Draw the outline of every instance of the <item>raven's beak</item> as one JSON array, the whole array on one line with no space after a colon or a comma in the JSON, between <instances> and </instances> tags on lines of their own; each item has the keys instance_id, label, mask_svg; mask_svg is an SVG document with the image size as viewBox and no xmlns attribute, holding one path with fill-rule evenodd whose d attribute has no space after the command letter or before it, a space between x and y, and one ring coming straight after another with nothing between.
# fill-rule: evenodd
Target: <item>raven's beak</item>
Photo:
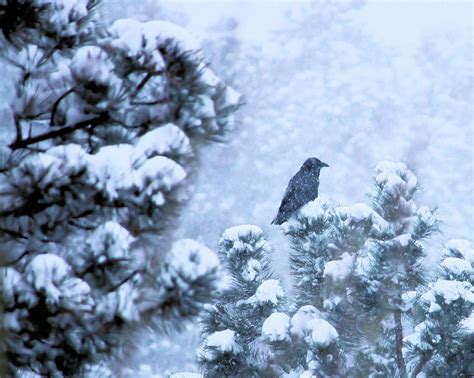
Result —
<instances>
[{"instance_id":1,"label":"raven's beak","mask_svg":"<svg viewBox=\"0 0 474 378\"><path fill-rule=\"evenodd\" d=\"M321 167L329 167L329 165L323 162L321 162Z\"/></svg>"}]
</instances>

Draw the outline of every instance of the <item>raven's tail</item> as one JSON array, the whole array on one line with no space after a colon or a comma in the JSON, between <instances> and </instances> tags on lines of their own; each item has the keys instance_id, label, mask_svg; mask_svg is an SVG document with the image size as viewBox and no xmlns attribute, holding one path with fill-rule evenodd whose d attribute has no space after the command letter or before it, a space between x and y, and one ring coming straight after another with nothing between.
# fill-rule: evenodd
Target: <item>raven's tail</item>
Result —
<instances>
[{"instance_id":1,"label":"raven's tail","mask_svg":"<svg viewBox=\"0 0 474 378\"><path fill-rule=\"evenodd\" d=\"M272 224L276 225L280 225L287 221L288 217L288 214L281 212L279 212L276 217L275 217L271 223Z\"/></svg>"}]
</instances>

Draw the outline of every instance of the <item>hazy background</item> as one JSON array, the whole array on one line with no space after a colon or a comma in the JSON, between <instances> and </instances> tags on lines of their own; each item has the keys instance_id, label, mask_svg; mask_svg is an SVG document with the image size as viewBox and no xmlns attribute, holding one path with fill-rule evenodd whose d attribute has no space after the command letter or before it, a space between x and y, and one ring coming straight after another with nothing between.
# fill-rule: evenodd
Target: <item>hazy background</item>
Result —
<instances>
[{"instance_id":1,"label":"hazy background","mask_svg":"<svg viewBox=\"0 0 474 378\"><path fill-rule=\"evenodd\" d=\"M320 192L340 204L349 204L366 200L372 185L373 169L379 160L402 160L415 172L422 188L419 204L438 208L442 221L442 235L435 238L430 247L432 261L443 241L453 237L473 240L474 206L474 128L473 3L469 1L253 1L105 0L104 15L111 20L126 17L142 20L161 19L176 22L199 36L211 67L245 96L246 104L239 113L238 127L225 144L211 148L204 154L194 196L184 213L176 237L194 238L215 249L223 229L236 224L257 224L266 231L273 246L277 272L288 285L287 265L288 245L279 228L269 225L275 214L288 181L307 157L315 156L331 165L321 173ZM198 343L197 325L193 324L186 333L164 338L144 329L140 338L133 340L139 352L126 358L130 376L146 377L180 371L198 371L193 357Z\"/></svg>"}]
</instances>

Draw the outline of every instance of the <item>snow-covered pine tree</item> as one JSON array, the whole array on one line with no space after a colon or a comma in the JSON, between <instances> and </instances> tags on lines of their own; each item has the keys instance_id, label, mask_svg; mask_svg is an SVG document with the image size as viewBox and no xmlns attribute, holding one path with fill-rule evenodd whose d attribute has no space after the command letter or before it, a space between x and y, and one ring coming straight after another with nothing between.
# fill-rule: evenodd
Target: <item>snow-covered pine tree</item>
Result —
<instances>
[{"instance_id":1,"label":"snow-covered pine tree","mask_svg":"<svg viewBox=\"0 0 474 378\"><path fill-rule=\"evenodd\" d=\"M415 325L414 332L405 337L406 353L409 360L410 375L414 377L423 372L426 376L449 377L466 377L474 375L474 250L468 240L451 240L446 243L439 269L438 277L425 288L421 288L416 294L411 296L414 305L412 312Z\"/></svg>"},{"instance_id":2,"label":"snow-covered pine tree","mask_svg":"<svg viewBox=\"0 0 474 378\"><path fill-rule=\"evenodd\" d=\"M293 339L293 345L300 345L300 349L292 348L291 358L293 367L302 366L310 373L334 376L345 374L345 353L343 347L344 343L353 338L356 320L350 310L352 305L347 299L348 288L351 284L351 271L354 255L365 242L369 234L378 227L376 214L366 205L361 203L348 207L335 207L326 197L322 196L303 207L296 216L285 225L285 233L289 237L292 249L290 256L290 268L294 284L294 307L299 310L293 315L291 332ZM330 335L329 341L321 347L317 342L318 335ZM340 327L342 322L345 327Z\"/></svg>"},{"instance_id":3,"label":"snow-covered pine tree","mask_svg":"<svg viewBox=\"0 0 474 378\"><path fill-rule=\"evenodd\" d=\"M229 228L223 234L219 244L219 252L223 263L227 268L227 284L222 288L217 301L213 306L208 305L202 319L202 345L198 353L198 358L205 375L211 377L252 377L276 374L272 365L273 353L269 342L276 341L282 334L284 338L288 330L284 326L290 321L287 315L278 311L283 310L284 300L284 293L279 281L275 279L270 268L269 256L271 249L265 238L263 231L257 226L246 225ZM269 316L274 316L270 321L266 321Z\"/></svg>"},{"instance_id":4,"label":"snow-covered pine tree","mask_svg":"<svg viewBox=\"0 0 474 378\"><path fill-rule=\"evenodd\" d=\"M374 212L381 218L379 233L370 236L355 256L352 296L358 321L357 325L362 336L355 359L356 363L352 369L353 374L365 375L370 371L378 374L405 377L408 373L404 353L404 339L409 329L407 323L409 307L404 299L407 294L424 284L428 273L423 264L425 253L425 239L438 230L438 222L434 211L424 207L418 208L414 201L414 197L418 189L417 179L404 163L385 162L376 165L375 190L372 196Z\"/></svg>"},{"instance_id":5,"label":"snow-covered pine tree","mask_svg":"<svg viewBox=\"0 0 474 378\"><path fill-rule=\"evenodd\" d=\"M239 95L217 78L206 65L194 39L178 26L159 21L141 22L125 19L114 22L111 26L102 25L97 0L0 0L0 59L12 76L2 82L11 87L0 138L0 232L3 267L0 280L4 311L1 327L10 374L32 371L38 374L55 376L81 374L120 344L120 331L149 317L178 325L181 320L195 315L211 297L217 281L218 259L210 250L191 240L178 241L169 249L166 230L188 196L189 180L199 148L206 142L220 139L232 126L234 112L240 101Z\"/></svg>"},{"instance_id":6,"label":"snow-covered pine tree","mask_svg":"<svg viewBox=\"0 0 474 378\"><path fill-rule=\"evenodd\" d=\"M287 226L285 231L290 238L293 250L291 257L291 270L295 280L296 306L313 305L335 328L339 336L339 357L343 356L347 360L345 372L343 360L339 362L339 373L364 376L369 372L381 374L406 376L406 365L403 353L403 337L406 333L403 320L407 310L404 306L403 296L424 282L424 273L420 266L424 253L422 241L438 228L434 213L426 208L417 209L413 197L417 189L415 176L402 163L380 162L376 168L376 188L372 207L362 203L349 206L334 207L325 198L319 198L304 207ZM335 356L331 354L327 358L332 361ZM324 355L319 356L324 362Z\"/></svg>"}]
</instances>

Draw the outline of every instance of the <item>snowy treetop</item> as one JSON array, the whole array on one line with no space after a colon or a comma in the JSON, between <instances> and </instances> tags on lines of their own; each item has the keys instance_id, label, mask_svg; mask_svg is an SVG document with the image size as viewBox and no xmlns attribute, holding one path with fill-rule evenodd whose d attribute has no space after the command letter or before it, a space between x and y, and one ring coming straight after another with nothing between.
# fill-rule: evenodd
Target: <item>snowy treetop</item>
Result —
<instances>
[{"instance_id":1,"label":"snowy treetop","mask_svg":"<svg viewBox=\"0 0 474 378\"><path fill-rule=\"evenodd\" d=\"M222 235L221 241L226 240L236 241L240 239L245 236L252 234L256 236L259 236L263 234L263 230L259 227L255 225L239 225L226 229Z\"/></svg>"},{"instance_id":2,"label":"snowy treetop","mask_svg":"<svg viewBox=\"0 0 474 378\"><path fill-rule=\"evenodd\" d=\"M260 256L270 251L271 250L270 246L264 237L264 232L260 227L252 225L238 225L225 230L221 237L219 244L226 247L220 250L228 256L239 256L243 257L245 255L246 260L256 256ZM248 265L247 266L249 273L257 267L254 262L252 266Z\"/></svg>"},{"instance_id":3,"label":"snowy treetop","mask_svg":"<svg viewBox=\"0 0 474 378\"><path fill-rule=\"evenodd\" d=\"M407 167L404 163L398 162L382 161L377 164L375 169L376 173L375 179L380 188L388 194L394 195L399 194L409 199L417 184L417 180L415 176Z\"/></svg>"}]
</instances>

